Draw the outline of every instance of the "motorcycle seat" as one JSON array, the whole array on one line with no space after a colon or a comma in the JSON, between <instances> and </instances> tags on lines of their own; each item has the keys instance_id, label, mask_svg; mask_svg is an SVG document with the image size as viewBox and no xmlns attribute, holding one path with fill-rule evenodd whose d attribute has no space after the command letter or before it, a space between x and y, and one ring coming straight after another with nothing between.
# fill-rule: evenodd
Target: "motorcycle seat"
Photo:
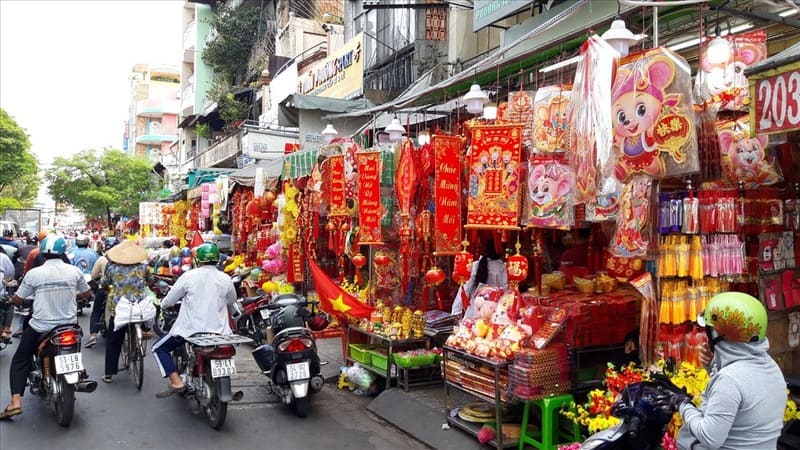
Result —
<instances>
[{"instance_id":1,"label":"motorcycle seat","mask_svg":"<svg viewBox=\"0 0 800 450\"><path fill-rule=\"evenodd\" d=\"M259 301L263 299L265 297L261 296L255 296L253 297L244 297L242 301L242 306L246 306Z\"/></svg>"}]
</instances>

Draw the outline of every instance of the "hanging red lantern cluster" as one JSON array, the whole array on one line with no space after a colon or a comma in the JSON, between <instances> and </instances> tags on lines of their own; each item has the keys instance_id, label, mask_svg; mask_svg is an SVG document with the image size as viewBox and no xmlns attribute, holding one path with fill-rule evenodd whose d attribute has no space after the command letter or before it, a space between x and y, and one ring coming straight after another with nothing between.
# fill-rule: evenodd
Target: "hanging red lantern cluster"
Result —
<instances>
[{"instance_id":1,"label":"hanging red lantern cluster","mask_svg":"<svg viewBox=\"0 0 800 450\"><path fill-rule=\"evenodd\" d=\"M509 285L512 290L518 290L519 283L527 279L529 266L527 258L520 254L521 245L518 240L515 246L516 250L516 254L509 256L506 263Z\"/></svg>"},{"instance_id":2,"label":"hanging red lantern cluster","mask_svg":"<svg viewBox=\"0 0 800 450\"><path fill-rule=\"evenodd\" d=\"M455 255L452 279L460 284L464 284L470 279L471 275L474 258L472 254L466 250L468 243L467 241L462 241L463 250Z\"/></svg>"},{"instance_id":3,"label":"hanging red lantern cluster","mask_svg":"<svg viewBox=\"0 0 800 450\"><path fill-rule=\"evenodd\" d=\"M356 269L355 273L356 283L360 285L363 281L361 273L361 269L367 264L367 260L366 256L359 252L359 253L355 254L351 259L352 264L354 265Z\"/></svg>"}]
</instances>

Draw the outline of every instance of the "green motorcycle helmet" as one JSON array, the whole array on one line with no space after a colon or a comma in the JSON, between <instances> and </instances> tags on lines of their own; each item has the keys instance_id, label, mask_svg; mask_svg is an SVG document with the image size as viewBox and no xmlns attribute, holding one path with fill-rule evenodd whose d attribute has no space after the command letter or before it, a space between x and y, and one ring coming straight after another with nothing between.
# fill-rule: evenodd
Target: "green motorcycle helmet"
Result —
<instances>
[{"instance_id":1,"label":"green motorcycle helmet","mask_svg":"<svg viewBox=\"0 0 800 450\"><path fill-rule=\"evenodd\" d=\"M724 340L732 342L757 342L764 338L766 334L768 320L766 310L760 301L752 296L741 292L724 292L714 296L699 319L700 325L713 328L717 335L717 340Z\"/></svg>"},{"instance_id":2,"label":"green motorcycle helmet","mask_svg":"<svg viewBox=\"0 0 800 450\"><path fill-rule=\"evenodd\" d=\"M218 248L216 244L210 243L204 243L194 249L194 253L195 261L196 265L208 264L211 263L215 264L218 263L220 253Z\"/></svg>"}]
</instances>

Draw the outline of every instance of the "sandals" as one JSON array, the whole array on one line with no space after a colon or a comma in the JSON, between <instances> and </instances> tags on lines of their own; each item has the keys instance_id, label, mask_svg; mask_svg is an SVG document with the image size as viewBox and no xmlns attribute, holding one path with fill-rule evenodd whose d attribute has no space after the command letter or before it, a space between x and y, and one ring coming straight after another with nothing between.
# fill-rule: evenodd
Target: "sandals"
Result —
<instances>
[{"instance_id":1,"label":"sandals","mask_svg":"<svg viewBox=\"0 0 800 450\"><path fill-rule=\"evenodd\" d=\"M12 335L10 331L8 332L4 332L0 333L0 342L12 343Z\"/></svg>"},{"instance_id":2,"label":"sandals","mask_svg":"<svg viewBox=\"0 0 800 450\"><path fill-rule=\"evenodd\" d=\"M7 406L7 408L3 410L0 414L0 420L7 420L13 417L22 413L22 408L15 408L9 409Z\"/></svg>"},{"instance_id":3,"label":"sandals","mask_svg":"<svg viewBox=\"0 0 800 450\"><path fill-rule=\"evenodd\" d=\"M178 393L183 394L187 389L185 385L180 387L174 387L169 385L167 389L163 391L156 394L156 397L160 399L166 398Z\"/></svg>"},{"instance_id":4,"label":"sandals","mask_svg":"<svg viewBox=\"0 0 800 450\"><path fill-rule=\"evenodd\" d=\"M90 348L94 347L97 343L97 338L95 337L90 337L90 338L86 344L83 346L86 348Z\"/></svg>"},{"instance_id":5,"label":"sandals","mask_svg":"<svg viewBox=\"0 0 800 450\"><path fill-rule=\"evenodd\" d=\"M105 375L100 378L101 380L102 381L106 383L112 383L113 381L112 376L110 375Z\"/></svg>"}]
</instances>

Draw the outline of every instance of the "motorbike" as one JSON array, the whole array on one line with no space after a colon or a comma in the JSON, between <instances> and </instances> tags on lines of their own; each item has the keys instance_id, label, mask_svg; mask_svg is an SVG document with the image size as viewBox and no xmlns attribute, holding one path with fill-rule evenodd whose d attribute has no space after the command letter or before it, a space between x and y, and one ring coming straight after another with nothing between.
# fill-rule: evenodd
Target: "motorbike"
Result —
<instances>
[{"instance_id":1,"label":"motorbike","mask_svg":"<svg viewBox=\"0 0 800 450\"><path fill-rule=\"evenodd\" d=\"M4 323L4 320L7 314L14 315L14 308L9 302L9 298L6 294L0 297L0 323ZM11 342L11 339L0 336L0 351L4 350Z\"/></svg>"},{"instance_id":2,"label":"motorbike","mask_svg":"<svg viewBox=\"0 0 800 450\"><path fill-rule=\"evenodd\" d=\"M652 380L644 381L626 386L616 400L611 410L611 414L621 419L620 423L613 427L598 432L592 435L581 444L581 450L605 450L609 449L642 450L656 449L660 447L661 438L677 407L671 400L675 395L686 396L685 392L673 384L665 375L655 375Z\"/></svg>"},{"instance_id":3,"label":"motorbike","mask_svg":"<svg viewBox=\"0 0 800 450\"><path fill-rule=\"evenodd\" d=\"M268 387L271 393L278 396L284 404L291 405L297 417L306 417L310 411L310 395L320 391L324 382L320 369L321 367L313 331L320 331L326 327L328 322L324 315L311 313L306 307L312 304L302 297L294 294L283 294L273 298L266 304L257 307L258 315L267 321L267 341L255 349L252 353L261 371L267 377Z\"/></svg>"},{"instance_id":4,"label":"motorbike","mask_svg":"<svg viewBox=\"0 0 800 450\"><path fill-rule=\"evenodd\" d=\"M241 284L242 280L241 276L237 275L232 278L237 294L238 299L231 309L231 328L238 334L251 338L257 346L263 344L266 338L268 310L264 307L269 303L271 296L262 293L259 295L250 297L242 296Z\"/></svg>"},{"instance_id":5,"label":"motorbike","mask_svg":"<svg viewBox=\"0 0 800 450\"><path fill-rule=\"evenodd\" d=\"M76 298L77 306L77 315L82 317L83 313L83 308L88 308L91 306L91 302L92 298L88 297L89 298ZM89 285L91 282L91 274L83 274L85 280Z\"/></svg>"},{"instance_id":6,"label":"motorbike","mask_svg":"<svg viewBox=\"0 0 800 450\"><path fill-rule=\"evenodd\" d=\"M208 425L217 430L222 427L226 419L228 402L242 400L243 391L231 392L231 376L237 374L234 358L236 352L233 345L252 342L249 338L237 335L222 335L215 333L197 333L185 339L185 344L173 350L172 354L178 372L187 388L184 398L194 398L198 407L204 412Z\"/></svg>"},{"instance_id":7,"label":"motorbike","mask_svg":"<svg viewBox=\"0 0 800 450\"><path fill-rule=\"evenodd\" d=\"M33 358L33 368L29 375L29 384L31 393L44 398L48 406L55 409L58 424L62 426L69 426L74 414L75 392L90 393L96 389L97 381L89 380L84 368L81 351L82 329L77 323L57 326L43 337Z\"/></svg>"},{"instance_id":8,"label":"motorbike","mask_svg":"<svg viewBox=\"0 0 800 450\"><path fill-rule=\"evenodd\" d=\"M166 296L174 282L173 278L158 276L153 276L153 282L148 286L155 295L154 304L156 307L156 317L153 326L153 330L159 337L163 337L169 330L172 324L177 317L177 309L165 313L160 306L160 301Z\"/></svg>"}]
</instances>

